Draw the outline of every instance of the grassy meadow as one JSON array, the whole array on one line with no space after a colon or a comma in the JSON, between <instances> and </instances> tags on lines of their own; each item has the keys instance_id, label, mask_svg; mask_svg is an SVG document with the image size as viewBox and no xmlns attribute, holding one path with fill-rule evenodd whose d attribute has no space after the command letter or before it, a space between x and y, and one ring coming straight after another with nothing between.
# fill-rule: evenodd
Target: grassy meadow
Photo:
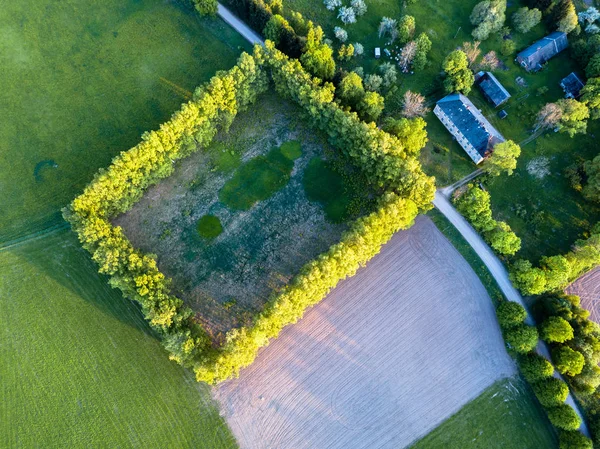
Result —
<instances>
[{"instance_id":1,"label":"grassy meadow","mask_svg":"<svg viewBox=\"0 0 600 449\"><path fill-rule=\"evenodd\" d=\"M196 382L192 374L170 361L135 304L123 300L118 291L112 290L69 230L60 230L40 238L0 250L0 348L0 375L3 392L0 408L0 447L88 448L93 447L194 448L219 449L236 448L235 441L211 400L208 387Z\"/></svg>"},{"instance_id":2,"label":"grassy meadow","mask_svg":"<svg viewBox=\"0 0 600 449\"><path fill-rule=\"evenodd\" d=\"M56 2L48 0L25 0L4 4L0 11L0 80L2 84L0 91L3 119L0 123L0 189L3 193L0 203L0 243L61 222L59 210L85 186L99 167L107 166L113 156L137 143L142 132L155 128L169 117L197 85L209 79L216 70L228 68L234 64L241 48L248 45L233 29L218 19L200 19L194 11L184 9L175 2L140 0L89 2L74 0Z\"/></svg>"},{"instance_id":3,"label":"grassy meadow","mask_svg":"<svg viewBox=\"0 0 600 449\"><path fill-rule=\"evenodd\" d=\"M209 79L216 70L230 67L247 43L219 19L200 19L197 14L174 3L155 0L106 1L102 2L25 0L3 5L0 14L0 102L3 106L3 119L0 123L0 274L1 331L0 366L3 394L0 409L0 447L62 447L235 448L236 444L211 398L207 387L196 383L192 375L170 361L136 306L111 289L60 217L60 208L68 203L115 154L137 143L142 132L156 127L173 113L197 85Z\"/></svg>"},{"instance_id":4,"label":"grassy meadow","mask_svg":"<svg viewBox=\"0 0 600 449\"><path fill-rule=\"evenodd\" d=\"M556 433L546 417L545 413L524 381L516 377L497 382L426 436L413 445L410 449L485 449L492 448L515 449L549 449L558 448Z\"/></svg>"}]
</instances>

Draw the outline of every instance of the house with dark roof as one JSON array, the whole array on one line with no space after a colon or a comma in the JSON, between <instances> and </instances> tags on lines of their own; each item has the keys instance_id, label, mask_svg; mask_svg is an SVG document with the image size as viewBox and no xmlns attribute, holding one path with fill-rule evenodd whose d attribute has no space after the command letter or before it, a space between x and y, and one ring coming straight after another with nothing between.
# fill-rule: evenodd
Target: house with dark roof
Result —
<instances>
[{"instance_id":1,"label":"house with dark roof","mask_svg":"<svg viewBox=\"0 0 600 449\"><path fill-rule=\"evenodd\" d=\"M480 89L487 100L496 107L497 107L506 102L511 96L505 88L491 72L480 71L475 76L475 83Z\"/></svg>"},{"instance_id":2,"label":"house with dark roof","mask_svg":"<svg viewBox=\"0 0 600 449\"><path fill-rule=\"evenodd\" d=\"M518 54L515 60L528 71L539 71L545 63L560 52L567 48L568 44L567 35L563 32L555 31L532 45Z\"/></svg>"},{"instance_id":3,"label":"house with dark roof","mask_svg":"<svg viewBox=\"0 0 600 449\"><path fill-rule=\"evenodd\" d=\"M565 93L565 98L570 99L575 99L579 97L580 93L584 86L584 84L578 76L573 72L566 77L562 79L560 85Z\"/></svg>"},{"instance_id":4,"label":"house with dark roof","mask_svg":"<svg viewBox=\"0 0 600 449\"><path fill-rule=\"evenodd\" d=\"M458 142L476 164L479 164L492 150L495 145L505 141L504 137L499 133L467 97L458 93L454 93L447 96L438 101L433 112Z\"/></svg>"}]
</instances>

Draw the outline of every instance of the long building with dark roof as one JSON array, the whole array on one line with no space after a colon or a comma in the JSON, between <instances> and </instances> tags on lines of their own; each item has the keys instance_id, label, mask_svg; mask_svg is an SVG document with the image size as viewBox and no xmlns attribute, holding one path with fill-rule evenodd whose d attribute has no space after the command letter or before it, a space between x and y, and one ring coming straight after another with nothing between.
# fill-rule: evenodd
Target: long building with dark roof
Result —
<instances>
[{"instance_id":1,"label":"long building with dark roof","mask_svg":"<svg viewBox=\"0 0 600 449\"><path fill-rule=\"evenodd\" d=\"M556 31L536 42L532 45L518 54L516 58L517 62L528 71L533 72L540 70L545 63L560 52L567 48L568 44L567 35L563 32Z\"/></svg>"},{"instance_id":2,"label":"long building with dark roof","mask_svg":"<svg viewBox=\"0 0 600 449\"><path fill-rule=\"evenodd\" d=\"M438 101L433 112L477 165L492 151L495 145L505 141L504 137L499 133L467 97L458 93L454 93L447 96Z\"/></svg>"},{"instance_id":3,"label":"long building with dark roof","mask_svg":"<svg viewBox=\"0 0 600 449\"><path fill-rule=\"evenodd\" d=\"M511 96L509 93L493 74L490 72L479 71L475 77L475 84L478 85L486 99L496 107L497 107L506 102Z\"/></svg>"}]
</instances>

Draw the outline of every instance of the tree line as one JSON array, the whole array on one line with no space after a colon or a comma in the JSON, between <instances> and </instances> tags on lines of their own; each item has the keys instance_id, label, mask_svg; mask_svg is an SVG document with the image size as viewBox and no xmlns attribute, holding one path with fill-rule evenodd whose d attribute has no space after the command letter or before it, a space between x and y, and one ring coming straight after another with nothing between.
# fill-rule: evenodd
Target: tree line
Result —
<instances>
[{"instance_id":1,"label":"tree line","mask_svg":"<svg viewBox=\"0 0 600 449\"><path fill-rule=\"evenodd\" d=\"M265 49L256 45L254 56L243 53L232 69L218 73L206 84L195 90L193 98L157 130L144 133L139 144L115 157L109 167L98 172L88 186L63 212L85 249L90 252L101 273L108 275L110 286L121 289L125 297L139 303L149 324L161 334L162 340L172 359L196 372L198 380L214 383L236 375L241 368L251 363L260 347L276 336L283 327L298 320L305 308L318 302L343 278L353 275L360 266L364 265L397 230L409 227L418 211L430 208L435 188L432 179L423 173L417 159L417 144L426 140L418 128L419 138L409 138L411 132L404 130L398 138L360 120L356 113L345 111L333 99L333 86L310 76L297 61L290 59L268 42ZM120 228L111 226L110 218L127 211L140 199L146 189L172 174L174 162L208 146L218 131L227 132L238 111L243 111L268 89L271 78L279 93L299 104L311 122L327 133L332 144L353 163L364 171L368 180L383 193L377 209L369 215L358 220L330 250L305 266L287 288L269 300L263 312L256 317L252 326L230 331L223 347L216 348L205 330L194 320L193 311L171 292L171 281L159 271L155 257L135 249Z\"/></svg>"},{"instance_id":2,"label":"tree line","mask_svg":"<svg viewBox=\"0 0 600 449\"><path fill-rule=\"evenodd\" d=\"M564 381L554 376L554 368L551 362L535 352L541 331L542 336L547 336L549 331L549 322L544 322L539 333L537 328L525 323L527 316L526 310L517 303L504 300L499 305L497 309L497 315L507 346L516 358L523 376L531 386L535 395L546 412L550 421L559 431L559 442L561 448L570 449L592 449L592 441L578 431L581 421L575 410L565 403L569 393L569 387ZM553 350L553 358L559 368L561 366L555 358Z\"/></svg>"},{"instance_id":3,"label":"tree line","mask_svg":"<svg viewBox=\"0 0 600 449\"><path fill-rule=\"evenodd\" d=\"M571 251L564 255L546 256L541 258L539 266L535 266L528 260L518 259L510 268L510 278L514 285L527 295L537 295L564 289L569 283L594 267L600 264L600 227L598 223L592 230L588 238L576 241Z\"/></svg>"},{"instance_id":4,"label":"tree line","mask_svg":"<svg viewBox=\"0 0 600 449\"><path fill-rule=\"evenodd\" d=\"M508 224L504 222L495 220L492 216L490 194L482 189L470 183L464 191L460 192L453 200L457 209L473 226L478 231L497 253L504 255L513 255L521 248L521 239L513 232Z\"/></svg>"}]
</instances>

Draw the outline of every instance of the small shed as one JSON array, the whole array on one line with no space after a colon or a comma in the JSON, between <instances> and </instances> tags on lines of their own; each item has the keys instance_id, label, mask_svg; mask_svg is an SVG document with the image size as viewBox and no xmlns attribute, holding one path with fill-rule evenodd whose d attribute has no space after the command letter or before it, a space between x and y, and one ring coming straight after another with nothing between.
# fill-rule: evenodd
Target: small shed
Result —
<instances>
[{"instance_id":1,"label":"small shed","mask_svg":"<svg viewBox=\"0 0 600 449\"><path fill-rule=\"evenodd\" d=\"M511 96L505 88L491 72L484 72L482 71L477 73L476 78L476 83L482 92L485 98L492 104L497 107L505 103Z\"/></svg>"},{"instance_id":2,"label":"small shed","mask_svg":"<svg viewBox=\"0 0 600 449\"><path fill-rule=\"evenodd\" d=\"M378 59L381 57L381 51L380 47L376 47L375 50L375 58Z\"/></svg>"},{"instance_id":3,"label":"small shed","mask_svg":"<svg viewBox=\"0 0 600 449\"><path fill-rule=\"evenodd\" d=\"M560 85L565 93L565 98L570 99L575 99L580 97L580 93L584 86L584 84L578 76L573 72L566 77L561 80Z\"/></svg>"}]
</instances>

